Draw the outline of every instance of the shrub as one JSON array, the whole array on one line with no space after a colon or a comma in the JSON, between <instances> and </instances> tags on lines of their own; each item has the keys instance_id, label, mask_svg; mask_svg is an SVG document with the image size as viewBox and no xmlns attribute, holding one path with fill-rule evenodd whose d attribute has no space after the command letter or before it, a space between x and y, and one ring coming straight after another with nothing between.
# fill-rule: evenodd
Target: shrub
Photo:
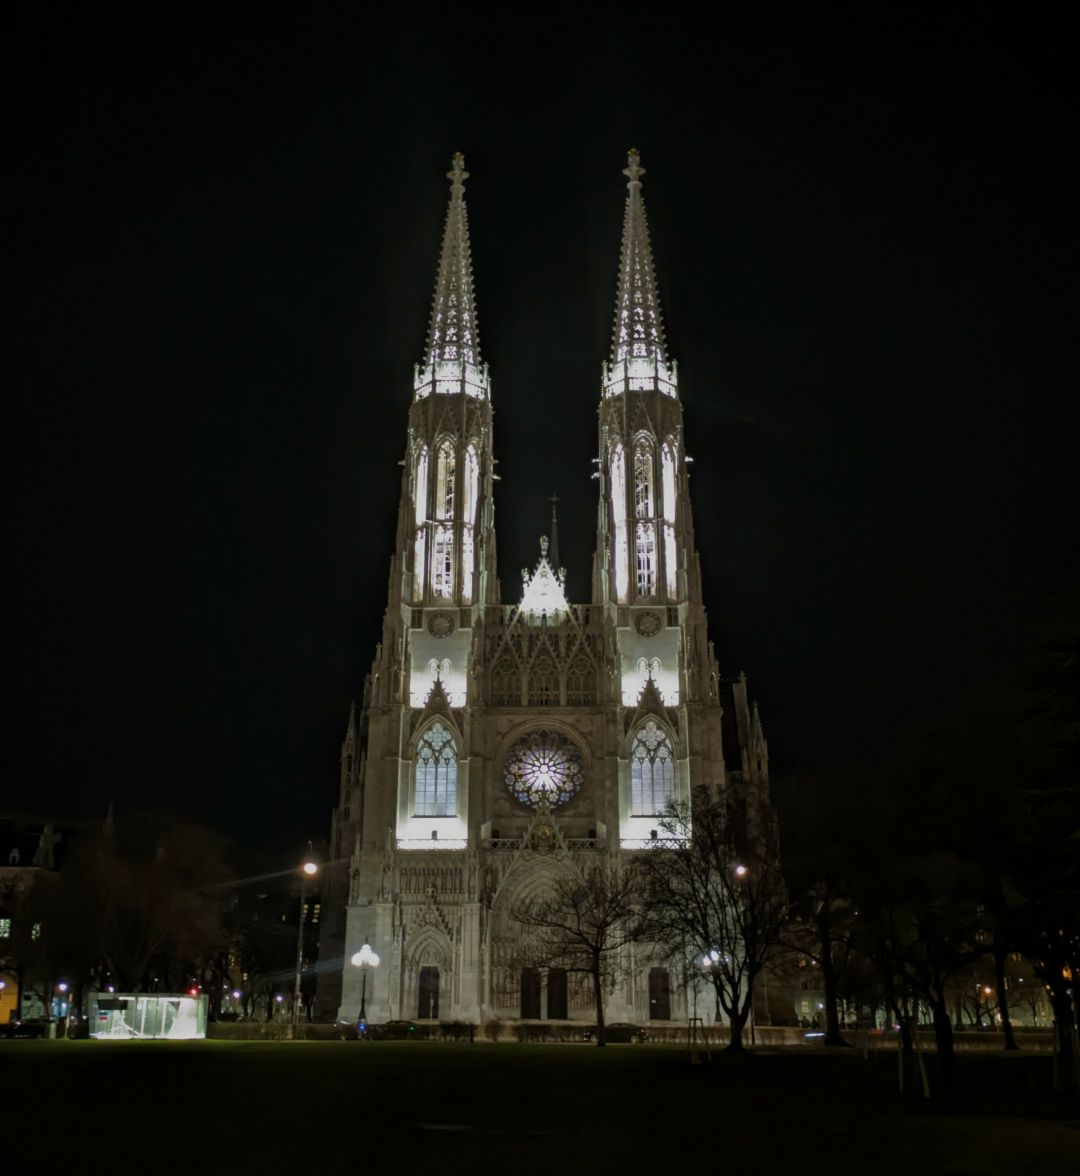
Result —
<instances>
[{"instance_id":1,"label":"shrub","mask_svg":"<svg viewBox=\"0 0 1080 1176\"><path fill-rule=\"evenodd\" d=\"M492 1018L485 1023L483 1030L485 1035L490 1042L494 1043L498 1041L501 1035L503 1024L501 1020L497 1018Z\"/></svg>"}]
</instances>

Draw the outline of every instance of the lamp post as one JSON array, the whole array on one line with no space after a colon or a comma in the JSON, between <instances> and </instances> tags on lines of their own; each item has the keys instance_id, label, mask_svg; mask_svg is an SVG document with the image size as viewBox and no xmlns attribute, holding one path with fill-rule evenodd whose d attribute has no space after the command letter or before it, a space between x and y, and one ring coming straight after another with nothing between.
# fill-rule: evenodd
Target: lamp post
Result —
<instances>
[{"instance_id":1,"label":"lamp post","mask_svg":"<svg viewBox=\"0 0 1080 1176\"><path fill-rule=\"evenodd\" d=\"M380 957L371 947L366 940L360 949L351 958L351 963L361 970L362 980L362 990L358 1026L358 1032L363 1036L366 1032L366 978L368 971L378 967L380 962Z\"/></svg>"},{"instance_id":2,"label":"lamp post","mask_svg":"<svg viewBox=\"0 0 1080 1176\"><path fill-rule=\"evenodd\" d=\"M311 854L311 842L308 846L309 853L301 868L301 883L298 924L297 957L293 998L292 1021L293 1032L295 1037L295 1030L299 1022L299 1011L302 998L301 987L301 979L304 943L304 918L307 880L317 874L319 868Z\"/></svg>"}]
</instances>

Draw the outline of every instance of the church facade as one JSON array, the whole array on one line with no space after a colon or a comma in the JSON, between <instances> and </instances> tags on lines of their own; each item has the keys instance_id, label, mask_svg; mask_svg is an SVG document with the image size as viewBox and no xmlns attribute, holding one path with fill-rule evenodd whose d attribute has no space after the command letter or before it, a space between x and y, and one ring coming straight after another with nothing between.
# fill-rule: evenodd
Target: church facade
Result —
<instances>
[{"instance_id":1,"label":"church facade","mask_svg":"<svg viewBox=\"0 0 1080 1176\"><path fill-rule=\"evenodd\" d=\"M352 708L342 749L339 802L333 817L321 952L319 1009L355 1023L364 997L368 1020L594 1019L590 994L567 989L565 973L524 968L515 906L542 894L560 857L587 864L625 861L657 839L664 809L700 788L740 808L749 831L771 841L767 744L744 677L722 678L709 636L693 527L678 368L666 350L636 151L629 154L612 357L601 369L596 467L597 521L590 601L568 601L555 524L518 590L504 596L496 571L491 376L480 354L461 155L451 163L449 200L424 363L415 368L384 630L360 702ZM608 1019L646 1024L685 1017L684 999L660 958L630 947L605 1007ZM365 942L378 954L379 967L365 972L349 963Z\"/></svg>"}]
</instances>

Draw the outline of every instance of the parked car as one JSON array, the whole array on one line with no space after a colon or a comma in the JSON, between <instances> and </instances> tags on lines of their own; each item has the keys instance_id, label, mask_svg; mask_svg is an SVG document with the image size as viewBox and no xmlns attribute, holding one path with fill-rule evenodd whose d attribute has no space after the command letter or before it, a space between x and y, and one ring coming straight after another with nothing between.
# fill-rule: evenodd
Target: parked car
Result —
<instances>
[{"instance_id":1,"label":"parked car","mask_svg":"<svg viewBox=\"0 0 1080 1176\"><path fill-rule=\"evenodd\" d=\"M617 1022L605 1025L605 1042L610 1043L639 1043L648 1040L648 1030L644 1027L628 1023ZM583 1040L590 1041L595 1040L596 1028L595 1026L584 1031Z\"/></svg>"},{"instance_id":2,"label":"parked car","mask_svg":"<svg viewBox=\"0 0 1080 1176\"><path fill-rule=\"evenodd\" d=\"M0 1034L8 1038L42 1038L48 1035L48 1021L43 1018L31 1018L23 1020L11 1020L4 1025L0 1026Z\"/></svg>"}]
</instances>

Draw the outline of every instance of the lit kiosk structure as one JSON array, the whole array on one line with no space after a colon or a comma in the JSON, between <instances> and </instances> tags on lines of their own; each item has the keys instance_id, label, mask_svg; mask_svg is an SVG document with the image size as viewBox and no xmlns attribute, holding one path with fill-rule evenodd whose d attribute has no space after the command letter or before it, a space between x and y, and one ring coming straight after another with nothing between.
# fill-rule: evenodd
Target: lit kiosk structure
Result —
<instances>
[{"instance_id":1,"label":"lit kiosk structure","mask_svg":"<svg viewBox=\"0 0 1080 1176\"><path fill-rule=\"evenodd\" d=\"M383 635L358 705L350 714L341 757L340 798L331 826L334 851L322 950L343 965L320 976L320 1007L355 1023L365 977L346 963L368 942L382 959L365 992L368 1020L594 1019L590 995L567 986L565 973L523 967L522 928L511 913L519 903L542 896L566 855L583 864L626 858L658 838L663 809L699 787L742 808L752 836L772 837L766 743L744 679L723 680L709 640L693 528L678 372L665 344L643 199L639 155L630 153L612 356L602 369L599 410L597 535L590 602L569 602L554 521L514 601L504 603L496 570L491 381L480 354L461 155L455 157L425 359L415 371ZM685 1001L662 961L642 946L627 950L622 980L607 999L607 1019L661 1022L686 1016Z\"/></svg>"}]
</instances>

